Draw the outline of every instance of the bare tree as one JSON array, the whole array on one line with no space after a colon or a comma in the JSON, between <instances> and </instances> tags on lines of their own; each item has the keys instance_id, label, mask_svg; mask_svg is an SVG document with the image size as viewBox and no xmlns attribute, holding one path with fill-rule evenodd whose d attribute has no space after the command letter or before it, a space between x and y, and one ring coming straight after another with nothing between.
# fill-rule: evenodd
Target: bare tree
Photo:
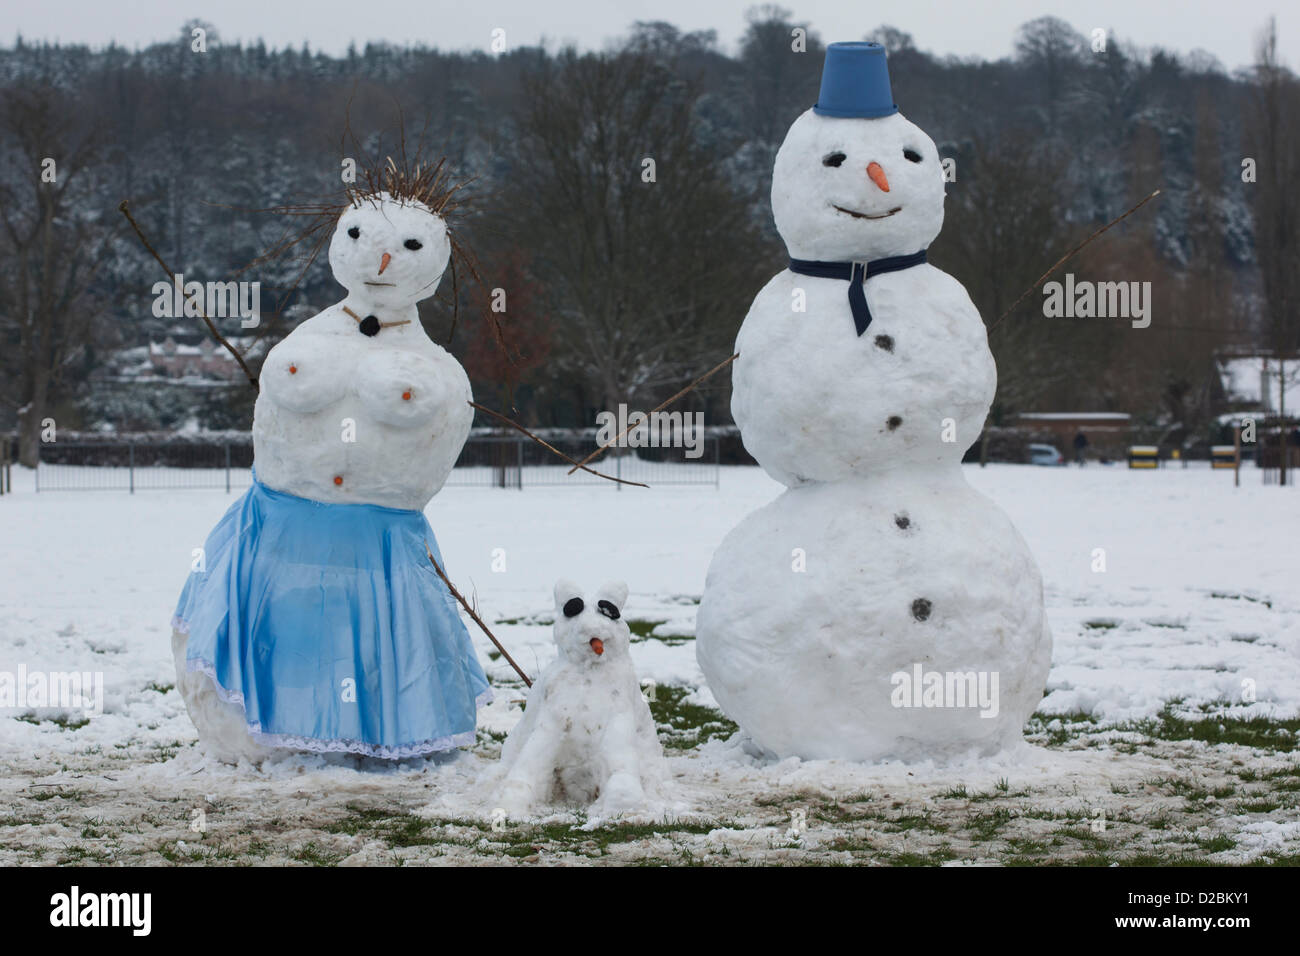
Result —
<instances>
[{"instance_id":1,"label":"bare tree","mask_svg":"<svg viewBox=\"0 0 1300 956\"><path fill-rule=\"evenodd\" d=\"M1249 154L1257 161L1258 179L1253 186L1255 201L1255 248L1260 272L1265 313L1265 331L1275 359L1280 392L1278 414L1282 424L1280 484L1286 485L1288 458L1286 411L1287 362L1299 361L1300 335L1300 188L1296 187L1300 171L1300 139L1296 132L1295 117L1300 114L1300 82L1278 62L1276 20L1271 18L1262 32L1257 47L1255 73L1255 98L1249 121Z\"/></svg>"},{"instance_id":2,"label":"bare tree","mask_svg":"<svg viewBox=\"0 0 1300 956\"><path fill-rule=\"evenodd\" d=\"M640 53L578 55L571 50L540 66L526 80L526 100L518 115L519 153L492 231L509 235L532 252L538 273L548 278L545 294L555 326L556 361L567 375L579 377L604 407L646 398L684 382L727 353L739 323L772 264L774 251L762 246L744 200L729 179L724 161L697 144L694 104L699 91L665 64Z\"/></svg>"},{"instance_id":3,"label":"bare tree","mask_svg":"<svg viewBox=\"0 0 1300 956\"><path fill-rule=\"evenodd\" d=\"M1044 102L1044 118L1049 138L1057 135L1062 129L1060 110L1072 71L1080 64L1086 44L1083 37L1066 22L1054 16L1044 16L1024 24L1018 31L1015 44L1016 54L1029 68L1041 85Z\"/></svg>"},{"instance_id":4,"label":"bare tree","mask_svg":"<svg viewBox=\"0 0 1300 956\"><path fill-rule=\"evenodd\" d=\"M0 152L12 176L0 182L0 317L0 333L17 346L5 350L6 379L13 384L2 397L19 408L19 461L31 468L38 463L42 423L58 388L66 382L85 349L100 308L88 293L113 231L106 214L82 201L98 154L98 137L94 128L75 119L83 114L65 96L49 86L13 87L0 98Z\"/></svg>"}]
</instances>

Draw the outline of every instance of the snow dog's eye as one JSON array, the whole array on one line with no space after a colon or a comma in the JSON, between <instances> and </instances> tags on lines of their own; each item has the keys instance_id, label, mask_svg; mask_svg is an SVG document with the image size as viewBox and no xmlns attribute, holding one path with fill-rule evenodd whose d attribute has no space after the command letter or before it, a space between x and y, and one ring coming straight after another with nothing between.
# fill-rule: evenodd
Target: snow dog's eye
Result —
<instances>
[{"instance_id":1,"label":"snow dog's eye","mask_svg":"<svg viewBox=\"0 0 1300 956\"><path fill-rule=\"evenodd\" d=\"M605 600L600 600L598 603L598 612L612 620L618 620L620 617L620 611L612 602Z\"/></svg>"},{"instance_id":2,"label":"snow dog's eye","mask_svg":"<svg viewBox=\"0 0 1300 956\"><path fill-rule=\"evenodd\" d=\"M834 152L823 158L823 165L830 167L839 167L846 160L846 155L841 152Z\"/></svg>"},{"instance_id":3,"label":"snow dog's eye","mask_svg":"<svg viewBox=\"0 0 1300 956\"><path fill-rule=\"evenodd\" d=\"M404 247L412 251L416 251L422 248L422 243L415 239L409 239L404 242Z\"/></svg>"},{"instance_id":4,"label":"snow dog's eye","mask_svg":"<svg viewBox=\"0 0 1300 956\"><path fill-rule=\"evenodd\" d=\"M565 616L570 618L582 613L585 607L584 601L579 597L574 597L567 601L563 607L563 612Z\"/></svg>"},{"instance_id":5,"label":"snow dog's eye","mask_svg":"<svg viewBox=\"0 0 1300 956\"><path fill-rule=\"evenodd\" d=\"M351 238L355 240L359 238L360 234L359 227L353 226L348 230L348 234Z\"/></svg>"},{"instance_id":6,"label":"snow dog's eye","mask_svg":"<svg viewBox=\"0 0 1300 956\"><path fill-rule=\"evenodd\" d=\"M916 151L906 147L903 152L904 158L913 163L918 163L922 161L921 155Z\"/></svg>"}]
</instances>

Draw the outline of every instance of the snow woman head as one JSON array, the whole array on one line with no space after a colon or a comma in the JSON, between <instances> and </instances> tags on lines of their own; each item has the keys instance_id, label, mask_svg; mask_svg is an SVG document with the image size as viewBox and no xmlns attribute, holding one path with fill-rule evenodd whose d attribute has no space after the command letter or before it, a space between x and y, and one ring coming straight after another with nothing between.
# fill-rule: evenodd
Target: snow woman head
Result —
<instances>
[{"instance_id":1,"label":"snow woman head","mask_svg":"<svg viewBox=\"0 0 1300 956\"><path fill-rule=\"evenodd\" d=\"M339 217L330 243L329 260L334 275L353 297L377 307L400 308L409 306L434 294L451 257L451 243L446 220L419 200L394 198L387 190L374 194L356 196Z\"/></svg>"}]
</instances>

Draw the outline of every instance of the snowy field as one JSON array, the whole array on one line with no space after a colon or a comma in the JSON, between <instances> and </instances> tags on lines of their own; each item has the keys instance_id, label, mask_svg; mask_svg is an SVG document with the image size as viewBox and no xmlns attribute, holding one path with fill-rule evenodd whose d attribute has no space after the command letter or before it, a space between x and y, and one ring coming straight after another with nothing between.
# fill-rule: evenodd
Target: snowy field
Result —
<instances>
[{"instance_id":1,"label":"snowy field","mask_svg":"<svg viewBox=\"0 0 1300 956\"><path fill-rule=\"evenodd\" d=\"M720 487L447 488L427 509L452 575L525 669L536 674L550 657L550 587L562 575L590 590L611 577L627 580L636 667L655 684L655 716L681 792L680 812L669 821L594 820L566 811L531 825L494 825L487 793L502 738L520 715L521 684L471 625L498 695L480 719L479 743L451 760L410 762L399 767L295 756L257 769L208 762L173 685L168 622L192 558L234 496L218 490L33 493L30 472L14 472L15 495L0 498L0 672L90 671L103 674L103 715L33 707L0 709L0 863L211 861L221 863L625 862L788 863L1297 862L1300 858L1300 546L1300 492L1263 486L1253 469L1234 490L1230 471L966 467L966 476L1013 517L1042 566L1055 648L1047 694L1028 729L1029 746L995 761L951 768L788 761L763 764L744 754L702 683L692 644L695 610L712 550L734 523L781 490L757 468L723 468Z\"/></svg>"}]
</instances>

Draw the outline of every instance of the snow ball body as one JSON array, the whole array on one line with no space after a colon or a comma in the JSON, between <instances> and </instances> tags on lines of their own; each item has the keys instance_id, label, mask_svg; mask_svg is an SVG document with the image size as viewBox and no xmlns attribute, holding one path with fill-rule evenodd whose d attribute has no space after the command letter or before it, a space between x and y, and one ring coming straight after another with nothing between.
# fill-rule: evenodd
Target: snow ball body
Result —
<instances>
[{"instance_id":1,"label":"snow ball body","mask_svg":"<svg viewBox=\"0 0 1300 956\"><path fill-rule=\"evenodd\" d=\"M444 484L468 436L473 414L469 381L458 361L424 334L415 304L433 294L450 258L450 243L444 221L421 203L395 201L382 194L378 200L357 203L341 215L330 245L330 263L336 279L349 291L346 299L302 323L270 352L262 369L253 427L257 479L272 488L326 503L366 503L420 511ZM388 325L371 337L361 333L358 320L372 317Z\"/></svg>"},{"instance_id":2,"label":"snow ball body","mask_svg":"<svg viewBox=\"0 0 1300 956\"><path fill-rule=\"evenodd\" d=\"M958 460L979 434L996 386L996 372L980 316L960 283L928 263L870 278L865 287L873 322L860 337L849 308L847 282L782 271L758 294L743 324L735 346L741 357L734 363L732 410L748 450L775 479L790 487L806 481L831 481L907 464ZM771 201L776 223L792 257L820 261L861 262L914 253L929 246L943 223L944 188L939 156L932 140L899 114L869 121L830 119L807 111L795 121L777 155Z\"/></svg>"},{"instance_id":3,"label":"snow ball body","mask_svg":"<svg viewBox=\"0 0 1300 956\"><path fill-rule=\"evenodd\" d=\"M1051 639L1043 606L1041 576L1025 543L1005 515L990 501L969 487L956 468L922 476L901 472L860 480L795 487L744 519L723 541L711 562L697 623L699 662L720 705L761 747L779 756L812 759L942 761L998 752L1019 741L1023 723L1040 701L1050 662ZM974 674L992 691L991 705L899 706L897 673L912 678L919 663L923 673ZM801 549L806 570L792 567L793 549Z\"/></svg>"}]
</instances>

